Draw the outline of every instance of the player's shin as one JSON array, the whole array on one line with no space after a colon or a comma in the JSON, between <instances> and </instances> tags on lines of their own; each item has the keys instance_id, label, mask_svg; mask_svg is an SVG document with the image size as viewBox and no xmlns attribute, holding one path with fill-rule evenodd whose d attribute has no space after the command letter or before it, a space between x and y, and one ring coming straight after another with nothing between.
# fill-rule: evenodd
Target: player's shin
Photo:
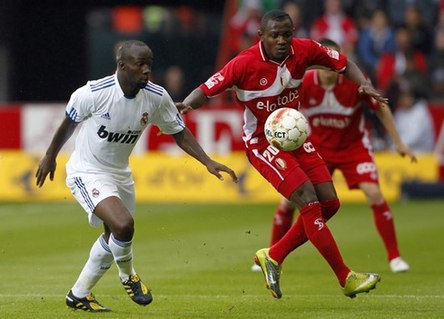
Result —
<instances>
[{"instance_id":1,"label":"player's shin","mask_svg":"<svg viewBox=\"0 0 444 319\"><path fill-rule=\"evenodd\" d=\"M123 242L116 239L112 233L109 240L109 247L114 257L114 260L117 266L119 271L119 275L122 281L127 280L131 275L135 275L136 273L133 267L133 256L132 241Z\"/></svg>"},{"instance_id":2,"label":"player's shin","mask_svg":"<svg viewBox=\"0 0 444 319\"><path fill-rule=\"evenodd\" d=\"M319 202L312 202L300 209L300 213L303 220L305 231L308 238L328 263L336 275L341 286L344 286L346 277L351 270L345 265L336 243L326 223L325 223L321 213L321 207Z\"/></svg>"},{"instance_id":3,"label":"player's shin","mask_svg":"<svg viewBox=\"0 0 444 319\"><path fill-rule=\"evenodd\" d=\"M113 256L102 234L96 241L93 245L90 251L90 255L76 282L72 288L72 292L76 297L81 298L86 297L91 291L91 290L105 273L111 266L113 262Z\"/></svg>"}]
</instances>

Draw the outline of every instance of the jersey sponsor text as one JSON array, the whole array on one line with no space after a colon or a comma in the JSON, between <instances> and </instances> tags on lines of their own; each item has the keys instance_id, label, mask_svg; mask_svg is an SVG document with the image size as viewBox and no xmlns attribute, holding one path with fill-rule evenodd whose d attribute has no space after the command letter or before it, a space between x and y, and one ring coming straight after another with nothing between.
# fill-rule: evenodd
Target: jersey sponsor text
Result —
<instances>
[{"instance_id":1,"label":"jersey sponsor text","mask_svg":"<svg viewBox=\"0 0 444 319\"><path fill-rule=\"evenodd\" d=\"M280 96L277 97L277 100L274 96L272 100L276 100L275 104L274 102L270 103L270 100L262 101L257 102L256 107L256 108L260 110L264 109L271 113L279 107L284 106L290 103L299 98L299 93L297 89L296 89L292 91L289 91L288 95Z\"/></svg>"},{"instance_id":2,"label":"jersey sponsor text","mask_svg":"<svg viewBox=\"0 0 444 319\"><path fill-rule=\"evenodd\" d=\"M106 130L106 126L102 125L101 126L97 132L97 134L100 138L105 139L109 142L132 144L136 143L140 134L140 131L132 131L130 130L126 133L117 133Z\"/></svg>"},{"instance_id":3,"label":"jersey sponsor text","mask_svg":"<svg viewBox=\"0 0 444 319\"><path fill-rule=\"evenodd\" d=\"M341 129L348 127L351 121L349 118L342 118L342 119L321 116L317 117L313 117L312 120L312 124L314 127L318 127L318 126L334 128Z\"/></svg>"}]
</instances>

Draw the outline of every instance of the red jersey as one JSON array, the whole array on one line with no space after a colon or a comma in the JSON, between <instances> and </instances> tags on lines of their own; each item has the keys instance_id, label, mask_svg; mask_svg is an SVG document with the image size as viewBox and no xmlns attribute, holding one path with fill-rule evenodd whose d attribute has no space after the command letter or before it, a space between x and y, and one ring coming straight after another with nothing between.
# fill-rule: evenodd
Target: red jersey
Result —
<instances>
[{"instance_id":1,"label":"red jersey","mask_svg":"<svg viewBox=\"0 0 444 319\"><path fill-rule=\"evenodd\" d=\"M322 155L323 153L321 149L335 150L348 148L356 143L363 143L367 137L367 133L363 113L363 105L362 101L367 101L372 110L378 109L379 105L377 101L365 94L360 95L358 91L359 85L350 80L343 75L339 75L335 86L331 89L326 89L321 86L317 70L310 70L305 75L303 81L302 89L300 93L301 105L302 110L309 121L311 129L310 139ZM368 144L367 140L364 144Z\"/></svg>"},{"instance_id":2,"label":"red jersey","mask_svg":"<svg viewBox=\"0 0 444 319\"><path fill-rule=\"evenodd\" d=\"M248 149L250 144L257 144L266 139L263 130L264 124L269 114L277 108L286 107L299 108L299 88L306 69L311 66L320 65L339 72L345 70L347 63L346 57L337 51L324 47L312 40L293 38L289 56L280 63L270 60L267 56L261 42L240 53L230 61L217 73L200 86L207 97L215 96L228 89L233 90L238 103L245 107L244 115L243 138Z\"/></svg>"}]
</instances>

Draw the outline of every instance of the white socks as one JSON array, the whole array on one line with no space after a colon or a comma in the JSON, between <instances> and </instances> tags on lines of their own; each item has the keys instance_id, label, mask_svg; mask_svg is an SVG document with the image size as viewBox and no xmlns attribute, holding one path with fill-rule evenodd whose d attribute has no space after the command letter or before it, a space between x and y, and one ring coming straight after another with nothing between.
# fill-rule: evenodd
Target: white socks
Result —
<instances>
[{"instance_id":1,"label":"white socks","mask_svg":"<svg viewBox=\"0 0 444 319\"><path fill-rule=\"evenodd\" d=\"M111 233L109 241L109 247L114 257L114 260L119 270L119 275L122 282L128 279L130 275L134 275L136 273L133 267L133 260L132 241L125 242L115 239Z\"/></svg>"},{"instance_id":2,"label":"white socks","mask_svg":"<svg viewBox=\"0 0 444 319\"><path fill-rule=\"evenodd\" d=\"M86 297L90 292L92 288L104 274L111 266L113 262L113 256L111 252L110 248L106 242L102 234L96 241L93 245L91 249L89 258L79 276L77 281L74 285L72 289L73 294L77 297L80 298Z\"/></svg>"},{"instance_id":3,"label":"white socks","mask_svg":"<svg viewBox=\"0 0 444 319\"><path fill-rule=\"evenodd\" d=\"M85 265L72 289L73 295L79 298L83 298L87 296L95 285L99 280L111 266L114 260L118 268L120 277L122 282L128 279L130 275L136 274L133 265L132 241L124 242L118 240L111 234L109 241L109 244L107 244L102 234L93 245L91 249L89 258Z\"/></svg>"}]
</instances>

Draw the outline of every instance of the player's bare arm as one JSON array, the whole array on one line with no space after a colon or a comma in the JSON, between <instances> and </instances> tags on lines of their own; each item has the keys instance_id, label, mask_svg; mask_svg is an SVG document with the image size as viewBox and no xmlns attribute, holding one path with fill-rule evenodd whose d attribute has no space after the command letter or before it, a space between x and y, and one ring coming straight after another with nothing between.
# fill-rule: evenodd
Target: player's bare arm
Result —
<instances>
[{"instance_id":1,"label":"player's bare arm","mask_svg":"<svg viewBox=\"0 0 444 319\"><path fill-rule=\"evenodd\" d=\"M50 145L47 150L45 155L39 163L38 168L35 175L36 179L36 185L41 188L45 182L46 178L48 174L51 182L54 178L56 167L56 158L60 150L66 142L72 135L78 123L74 122L67 117L66 117L61 124L55 134Z\"/></svg>"},{"instance_id":2,"label":"player's bare arm","mask_svg":"<svg viewBox=\"0 0 444 319\"><path fill-rule=\"evenodd\" d=\"M208 99L207 97L202 90L198 87L198 88L194 89L184 100L183 102L176 103L176 107L177 107L181 114L185 114L194 109L200 108L207 100Z\"/></svg>"},{"instance_id":3,"label":"player's bare arm","mask_svg":"<svg viewBox=\"0 0 444 319\"><path fill-rule=\"evenodd\" d=\"M344 75L351 80L360 85L358 89L360 94L366 94L372 97L381 103L388 103L388 99L384 97L375 89L371 83L365 76L356 64L352 61L348 60L346 69Z\"/></svg>"},{"instance_id":4,"label":"player's bare arm","mask_svg":"<svg viewBox=\"0 0 444 319\"><path fill-rule=\"evenodd\" d=\"M407 156L410 158L411 162L417 162L416 156L410 148L403 142L401 137L399 133L396 128L392 113L389 106L385 103L379 103L380 107L377 109L376 114L394 143L397 151L402 157Z\"/></svg>"},{"instance_id":5,"label":"player's bare arm","mask_svg":"<svg viewBox=\"0 0 444 319\"><path fill-rule=\"evenodd\" d=\"M171 136L175 139L177 145L188 154L193 157L204 165L205 165L208 171L222 181L224 178L220 173L221 171L225 172L230 175L233 181L237 183L238 178L233 170L224 165L213 160L206 154L190 131L186 128L180 132Z\"/></svg>"}]
</instances>

